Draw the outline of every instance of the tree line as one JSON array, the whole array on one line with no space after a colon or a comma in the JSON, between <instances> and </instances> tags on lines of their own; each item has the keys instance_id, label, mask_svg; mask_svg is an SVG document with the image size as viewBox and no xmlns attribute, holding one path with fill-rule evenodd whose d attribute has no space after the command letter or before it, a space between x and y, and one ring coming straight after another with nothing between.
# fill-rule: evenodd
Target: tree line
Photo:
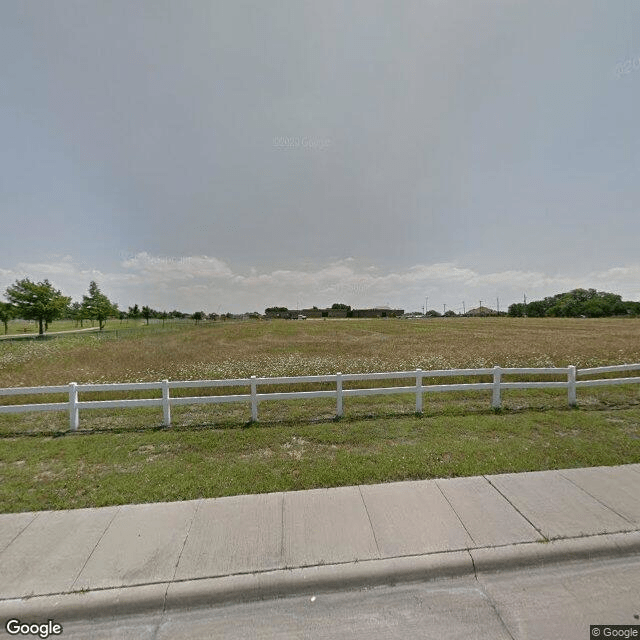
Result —
<instances>
[{"instance_id":1,"label":"tree line","mask_svg":"<svg viewBox=\"0 0 640 640\"><path fill-rule=\"evenodd\" d=\"M602 317L626 315L640 315L640 302L628 301L623 301L621 295L589 289L574 289L574 290L527 303L518 303L510 305L508 309L508 315L514 317Z\"/></svg>"},{"instance_id":2,"label":"tree line","mask_svg":"<svg viewBox=\"0 0 640 640\"><path fill-rule=\"evenodd\" d=\"M197 323L204 318L216 319L218 314L206 314L201 311L190 315L176 310L169 312L155 310L147 306L140 307L136 304L126 312L119 310L118 305L110 300L103 294L95 281L91 281L86 296L84 294L81 302L71 302L71 297L66 296L46 279L40 282L32 282L28 277L17 281L6 289L5 296L8 302L0 301L0 321L4 326L4 333L8 334L8 323L13 317L38 321L39 335L43 335L52 321L61 318L70 318L82 327L84 320L97 320L101 331L109 318L132 319L143 318L149 323L150 318L166 319L193 318Z\"/></svg>"},{"instance_id":3,"label":"tree line","mask_svg":"<svg viewBox=\"0 0 640 640\"><path fill-rule=\"evenodd\" d=\"M154 310L148 306L139 307L136 303L125 312L118 309L118 304L111 301L101 292L95 280L90 282L87 294L83 295L82 302L71 302L71 298L62 294L47 279L37 283L25 278L17 281L6 289L5 296L9 302L0 302L0 320L4 325L4 333L8 333L8 321L14 317L38 321L40 335L44 334L53 320L64 317L74 320L82 326L84 319L97 320L101 331L109 318L132 319L144 318L149 325L150 318L165 319L192 318L197 324L204 319L213 320L231 318L233 314L206 314L202 311L189 314L174 310L170 312ZM512 317L601 317L627 315L640 316L640 302L623 301L620 295L589 289L575 289L570 291L527 303L516 303L509 306L507 314ZM351 309L348 305L334 303L332 309ZM270 307L266 311L287 311L286 307ZM428 316L441 316L437 311L428 311ZM450 310L443 315L457 315Z\"/></svg>"}]
</instances>

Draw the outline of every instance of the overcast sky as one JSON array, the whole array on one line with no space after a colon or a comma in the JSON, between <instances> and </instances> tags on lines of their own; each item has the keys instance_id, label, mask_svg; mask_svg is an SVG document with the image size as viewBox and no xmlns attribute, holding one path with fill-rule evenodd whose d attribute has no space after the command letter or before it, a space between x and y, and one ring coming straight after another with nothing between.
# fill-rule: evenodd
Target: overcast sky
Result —
<instances>
[{"instance_id":1,"label":"overcast sky","mask_svg":"<svg viewBox=\"0 0 640 640\"><path fill-rule=\"evenodd\" d=\"M582 286L617 292L627 299L640 300L640 4L637 0L347 1L139 1L1 0L0 5L0 293L18 278L45 279L78 300L92 279L123 309L135 303L168 310L263 311L266 306L323 306L338 301L361 307L388 305L409 310L454 308L507 305Z\"/></svg>"}]
</instances>

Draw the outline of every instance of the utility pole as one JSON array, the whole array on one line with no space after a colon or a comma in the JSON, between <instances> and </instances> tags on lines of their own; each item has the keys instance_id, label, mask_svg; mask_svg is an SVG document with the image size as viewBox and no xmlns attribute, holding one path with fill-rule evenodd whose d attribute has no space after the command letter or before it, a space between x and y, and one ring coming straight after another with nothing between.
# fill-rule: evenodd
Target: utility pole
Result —
<instances>
[{"instance_id":1,"label":"utility pole","mask_svg":"<svg viewBox=\"0 0 640 640\"><path fill-rule=\"evenodd\" d=\"M499 298L497 298L497 310L498 316L500 312L499 299Z\"/></svg>"},{"instance_id":2,"label":"utility pole","mask_svg":"<svg viewBox=\"0 0 640 640\"><path fill-rule=\"evenodd\" d=\"M463 315L466 315L465 303L464 301L462 302L463 306Z\"/></svg>"},{"instance_id":3,"label":"utility pole","mask_svg":"<svg viewBox=\"0 0 640 640\"><path fill-rule=\"evenodd\" d=\"M527 317L526 308L526 292L524 295L524 304L523 313L523 317Z\"/></svg>"},{"instance_id":4,"label":"utility pole","mask_svg":"<svg viewBox=\"0 0 640 640\"><path fill-rule=\"evenodd\" d=\"M428 310L428 297L426 297L425 300L425 315L427 314Z\"/></svg>"},{"instance_id":5,"label":"utility pole","mask_svg":"<svg viewBox=\"0 0 640 640\"><path fill-rule=\"evenodd\" d=\"M446 304L443 304L443 316L446 312Z\"/></svg>"}]
</instances>

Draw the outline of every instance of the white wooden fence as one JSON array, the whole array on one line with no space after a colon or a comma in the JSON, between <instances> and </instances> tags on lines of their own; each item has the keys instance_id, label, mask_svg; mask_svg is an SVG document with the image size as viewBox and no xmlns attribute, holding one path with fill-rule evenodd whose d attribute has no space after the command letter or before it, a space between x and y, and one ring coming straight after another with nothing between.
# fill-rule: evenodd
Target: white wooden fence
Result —
<instances>
[{"instance_id":1,"label":"white wooden fence","mask_svg":"<svg viewBox=\"0 0 640 640\"><path fill-rule=\"evenodd\" d=\"M100 409L150 407L163 407L164 426L171 426L171 406L194 404L249 402L251 407L251 421L258 421L258 402L269 400L285 400L315 398L336 398L336 416L343 416L343 399L347 397L411 393L415 395L415 411L423 411L423 394L435 392L491 390L492 394L491 406L496 409L501 407L501 390L551 388L567 389L569 406L575 406L577 389L584 387L640 383L640 376L634 377L576 380L579 376L640 370L640 364L626 364L576 370L574 365L563 368L503 368L499 367L475 369L421 370L374 373L317 375L290 377L257 377L217 380L169 381L142 383L88 384L79 385L74 382L67 385L43 387L21 387L0 389L0 396L47 394L68 394L68 400L64 402L33 404L0 405L0 414L6 414L39 411L64 411L69 413L71 431L77 431L79 424L79 410L84 409ZM96 392L135 391L160 389L163 397L134 399L79 401L79 393ZM249 394L175 397L170 396L170 389L224 387L236 387L249 386ZM335 390L258 393L257 386L298 384L303 383L335 383ZM409 386L398 386L343 389L344 382L385 380L386 379L410 379L414 383ZM451 384L422 384L425 378L484 376L492 375L492 382L478 382ZM566 376L566 381L503 381L501 377L513 375L541 375Z\"/></svg>"}]
</instances>

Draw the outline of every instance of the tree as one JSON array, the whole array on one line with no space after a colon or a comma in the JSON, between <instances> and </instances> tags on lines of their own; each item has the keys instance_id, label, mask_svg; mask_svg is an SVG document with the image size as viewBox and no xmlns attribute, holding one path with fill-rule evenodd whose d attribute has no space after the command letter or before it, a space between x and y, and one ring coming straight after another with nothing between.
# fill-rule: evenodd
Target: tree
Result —
<instances>
[{"instance_id":1,"label":"tree","mask_svg":"<svg viewBox=\"0 0 640 640\"><path fill-rule=\"evenodd\" d=\"M528 317L544 317L546 312L546 308L543 301L534 301L527 304L525 308L526 313Z\"/></svg>"},{"instance_id":2,"label":"tree","mask_svg":"<svg viewBox=\"0 0 640 640\"><path fill-rule=\"evenodd\" d=\"M80 327L83 327L83 321L85 317L85 311L82 306L80 302L75 302L70 305L69 310L69 315L71 319L75 321L76 328L80 323Z\"/></svg>"},{"instance_id":3,"label":"tree","mask_svg":"<svg viewBox=\"0 0 640 640\"><path fill-rule=\"evenodd\" d=\"M525 313L525 305L522 303L513 303L508 308L508 315L511 317L522 317Z\"/></svg>"},{"instance_id":4,"label":"tree","mask_svg":"<svg viewBox=\"0 0 640 640\"><path fill-rule=\"evenodd\" d=\"M624 301L624 305L626 309L626 313L632 315L640 315L640 302L628 301Z\"/></svg>"},{"instance_id":5,"label":"tree","mask_svg":"<svg viewBox=\"0 0 640 640\"><path fill-rule=\"evenodd\" d=\"M15 311L13 306L9 303L4 302L0 302L0 320L4 325L4 330L5 336L8 332L8 324L9 320L13 317Z\"/></svg>"},{"instance_id":6,"label":"tree","mask_svg":"<svg viewBox=\"0 0 640 640\"><path fill-rule=\"evenodd\" d=\"M35 283L27 278L21 280L17 280L15 284L7 288L6 297L15 307L19 316L25 319L33 319L39 322L39 336L44 334L44 325L61 316L71 301L70 297L64 296L60 291L55 289L47 279L41 282Z\"/></svg>"},{"instance_id":7,"label":"tree","mask_svg":"<svg viewBox=\"0 0 640 640\"><path fill-rule=\"evenodd\" d=\"M340 310L345 310L349 311L351 310L351 306L346 304L340 303L336 303L332 304L331 309Z\"/></svg>"},{"instance_id":8,"label":"tree","mask_svg":"<svg viewBox=\"0 0 640 640\"><path fill-rule=\"evenodd\" d=\"M623 301L620 295L601 291L591 288L587 290L579 288L570 291L546 297L542 300L532 301L526 305L518 304L509 306L509 315L526 315L530 317L577 317L581 316L596 317L629 314L629 303Z\"/></svg>"},{"instance_id":9,"label":"tree","mask_svg":"<svg viewBox=\"0 0 640 640\"><path fill-rule=\"evenodd\" d=\"M601 300L596 299L592 299L587 302L583 307L584 315L588 317L602 317L606 316L611 315L606 307L605 303Z\"/></svg>"},{"instance_id":10,"label":"tree","mask_svg":"<svg viewBox=\"0 0 640 640\"><path fill-rule=\"evenodd\" d=\"M201 321L202 321L205 316L204 312L200 311L196 312L192 314L192 319L194 319L196 324L197 324Z\"/></svg>"},{"instance_id":11,"label":"tree","mask_svg":"<svg viewBox=\"0 0 640 640\"><path fill-rule=\"evenodd\" d=\"M134 304L134 306L128 308L128 314L127 314L129 318L135 319L139 318L141 314L139 308L137 304Z\"/></svg>"},{"instance_id":12,"label":"tree","mask_svg":"<svg viewBox=\"0 0 640 640\"><path fill-rule=\"evenodd\" d=\"M84 313L87 317L98 320L99 324L99 329L102 330L108 318L118 313L117 304L112 303L100 290L96 282L91 280L89 287L88 295L83 296L82 309Z\"/></svg>"},{"instance_id":13,"label":"tree","mask_svg":"<svg viewBox=\"0 0 640 640\"><path fill-rule=\"evenodd\" d=\"M150 307L146 306L143 306L141 313L142 317L145 318L147 326L149 323L149 318L153 315L153 311Z\"/></svg>"}]
</instances>

